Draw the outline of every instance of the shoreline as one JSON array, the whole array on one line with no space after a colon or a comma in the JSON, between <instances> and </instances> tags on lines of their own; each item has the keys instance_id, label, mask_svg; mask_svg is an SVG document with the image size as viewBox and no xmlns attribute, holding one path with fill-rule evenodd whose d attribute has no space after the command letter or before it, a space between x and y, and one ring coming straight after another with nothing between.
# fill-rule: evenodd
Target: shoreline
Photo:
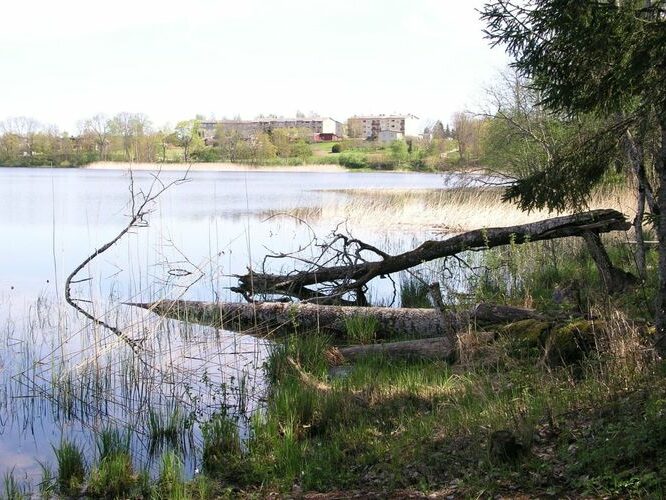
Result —
<instances>
[{"instance_id":1,"label":"shoreline","mask_svg":"<svg viewBox=\"0 0 666 500\"><path fill-rule=\"evenodd\" d=\"M241 164L224 162L198 163L146 163L112 162L95 162L79 168L87 170L129 170L130 168L135 171L191 171L214 172L218 171L235 172L260 171L269 172L328 172L341 173L351 171L341 166L332 164L317 165L313 164L290 166L273 165L266 166Z\"/></svg>"},{"instance_id":2,"label":"shoreline","mask_svg":"<svg viewBox=\"0 0 666 500\"><path fill-rule=\"evenodd\" d=\"M85 165L58 166L46 165L0 165L0 169L34 169L101 170L126 171L131 169L135 171L148 171L183 172L188 171L197 172L288 172L311 173L394 173L455 174L473 176L485 176L495 174L482 168L459 168L443 171L422 171L405 169L385 170L378 170L366 168L358 169L351 169L335 164L311 164L288 166L290 165L252 165L226 162L168 163L124 162L98 161Z\"/></svg>"}]
</instances>

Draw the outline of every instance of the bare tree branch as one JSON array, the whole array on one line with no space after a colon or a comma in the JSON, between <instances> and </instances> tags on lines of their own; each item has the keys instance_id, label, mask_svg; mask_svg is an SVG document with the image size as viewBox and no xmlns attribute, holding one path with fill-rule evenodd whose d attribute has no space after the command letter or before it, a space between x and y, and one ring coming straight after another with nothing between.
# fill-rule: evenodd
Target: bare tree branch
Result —
<instances>
[{"instance_id":1,"label":"bare tree branch","mask_svg":"<svg viewBox=\"0 0 666 500\"><path fill-rule=\"evenodd\" d=\"M137 354L140 349L140 341L129 337L119 328L108 323L80 305L81 302L93 303L89 300L72 297L71 292L71 284L83 281L91 281L90 277L79 280L75 279L78 274L95 259L112 247L134 228L147 226L145 218L151 211L151 206L159 196L172 186L185 182L187 178L187 171L183 177L166 184L159 179L159 173L153 176L153 182L146 194L140 189L135 193L132 171L130 169L130 199L131 213L129 222L115 237L97 249L82 261L68 276L65 282L65 300L72 307L95 324L106 328L122 340Z\"/></svg>"}]
</instances>

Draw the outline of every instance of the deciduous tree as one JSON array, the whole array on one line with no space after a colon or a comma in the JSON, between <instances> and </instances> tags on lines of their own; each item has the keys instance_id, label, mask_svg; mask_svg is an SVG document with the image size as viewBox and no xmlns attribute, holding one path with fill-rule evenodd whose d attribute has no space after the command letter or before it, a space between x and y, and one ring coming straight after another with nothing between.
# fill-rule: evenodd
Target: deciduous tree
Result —
<instances>
[{"instance_id":1,"label":"deciduous tree","mask_svg":"<svg viewBox=\"0 0 666 500\"><path fill-rule=\"evenodd\" d=\"M107 116L103 114L97 114L83 122L82 131L83 134L88 134L94 138L95 144L99 157L102 161L106 161L108 158L109 136L111 131L111 127Z\"/></svg>"},{"instance_id":2,"label":"deciduous tree","mask_svg":"<svg viewBox=\"0 0 666 500\"><path fill-rule=\"evenodd\" d=\"M174 130L174 135L177 145L183 148L183 160L186 162L190 161L190 157L192 153L203 146L203 139L199 133L200 121L195 119L178 122Z\"/></svg>"}]
</instances>

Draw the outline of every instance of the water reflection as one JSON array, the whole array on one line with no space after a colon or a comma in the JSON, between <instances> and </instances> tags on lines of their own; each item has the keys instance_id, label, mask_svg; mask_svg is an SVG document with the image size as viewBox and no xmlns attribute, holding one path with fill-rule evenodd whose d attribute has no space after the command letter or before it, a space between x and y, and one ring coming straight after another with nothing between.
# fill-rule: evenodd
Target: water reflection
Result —
<instances>
[{"instance_id":1,"label":"water reflection","mask_svg":"<svg viewBox=\"0 0 666 500\"><path fill-rule=\"evenodd\" d=\"M148 226L132 232L82 271L79 277L87 280L74 285L72 294L85 300L92 311L142 343L141 360L115 335L91 324L64 305L62 287L69 272L93 250L114 237L127 222L130 211L129 185L134 182L134 192L146 191L155 180L150 172L136 172L131 179L126 172L102 171L0 168L0 360L0 473L13 469L17 475L28 474L33 483L40 479L40 464L53 464L53 445L65 438L76 440L93 460L95 434L115 424L132 429L132 449L137 465L153 467L155 447L151 440L151 414L168 417L178 410L186 421L182 447L197 448L201 439L196 423L221 410L237 416L241 432L247 432L247 418L260 408L265 393L261 367L271 343L264 340L159 318L147 312L124 306L122 302L177 298L208 300L239 300L228 288L236 282L232 275L260 265L267 253L291 251L345 221L320 219L307 224L295 217L267 217L266 213L340 202L346 188L429 188L450 186L459 179L432 174L374 173L195 172L188 175L189 181L168 191L157 201ZM423 231L374 227L350 226L355 236L390 252L413 246L428 235ZM369 293L379 302L392 294L380 282ZM187 467L190 473L197 467L197 453L187 453ZM289 268L293 262L273 260L273 272ZM181 176L176 172L161 173L161 182L169 183Z\"/></svg>"}]
</instances>

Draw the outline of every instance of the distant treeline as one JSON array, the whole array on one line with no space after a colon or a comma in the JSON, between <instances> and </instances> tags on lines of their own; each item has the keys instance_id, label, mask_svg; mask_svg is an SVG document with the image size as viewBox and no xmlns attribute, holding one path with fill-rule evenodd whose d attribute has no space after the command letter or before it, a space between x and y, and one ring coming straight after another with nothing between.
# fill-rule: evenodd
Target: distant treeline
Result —
<instances>
[{"instance_id":1,"label":"distant treeline","mask_svg":"<svg viewBox=\"0 0 666 500\"><path fill-rule=\"evenodd\" d=\"M278 128L268 131L249 134L221 125L214 130L204 132L200 118L181 121L172 128L155 128L146 115L139 113L120 113L112 117L97 115L81 122L76 136L61 132L56 128L45 126L33 119L24 117L12 118L0 123L0 166L79 166L99 161L158 162L227 162L261 164L337 163L352 168L407 168L430 169L439 168L453 140L445 136L443 127L439 135L422 140L413 139L397 141L393 144L382 144L358 139L337 141L332 144L314 144L312 130L296 128Z\"/></svg>"},{"instance_id":2,"label":"distant treeline","mask_svg":"<svg viewBox=\"0 0 666 500\"><path fill-rule=\"evenodd\" d=\"M81 123L79 133L75 135L60 131L54 127L44 126L34 119L24 117L12 118L0 123L0 166L77 166L99 161L168 162L191 161L230 161L263 162L278 158L299 158L306 161L312 154L307 131L292 129L273 130L271 134L262 133L252 137L241 137L237 132L220 129L216 130L214 136L205 142L199 119L181 121L173 128L155 128L145 114L137 113L120 113L111 118L99 114Z\"/></svg>"}]
</instances>

